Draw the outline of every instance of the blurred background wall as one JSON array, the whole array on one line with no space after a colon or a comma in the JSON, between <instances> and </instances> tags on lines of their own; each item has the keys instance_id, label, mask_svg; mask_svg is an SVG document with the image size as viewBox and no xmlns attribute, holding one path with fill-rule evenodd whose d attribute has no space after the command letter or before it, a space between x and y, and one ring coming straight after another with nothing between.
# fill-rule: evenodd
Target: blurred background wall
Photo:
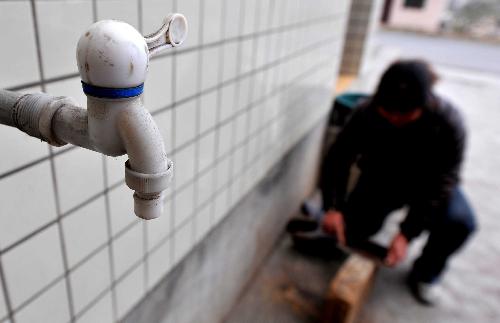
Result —
<instances>
[{"instance_id":1,"label":"blurred background wall","mask_svg":"<svg viewBox=\"0 0 500 323\"><path fill-rule=\"evenodd\" d=\"M383 19L386 24L390 27L416 30L430 32L437 32L441 26L441 22L444 12L447 7L449 0L387 0L385 4Z\"/></svg>"},{"instance_id":2,"label":"blurred background wall","mask_svg":"<svg viewBox=\"0 0 500 323\"><path fill-rule=\"evenodd\" d=\"M0 130L0 322L110 322L122 319L141 301L145 304L162 281L177 279L168 274L184 263L186 255L195 253L209 232L213 232L231 210L235 214L259 210L258 206L240 203L272 169L280 169L283 156L307 134L321 126L331 103L332 91L341 56L350 1L312 0L102 0L15 0L0 0L0 63L0 87L25 92L43 91L56 95L71 96L85 107L86 101L82 92L75 59L76 43L81 33L94 21L105 19L125 20L144 34L155 31L168 12L182 12L188 19L190 31L185 45L151 60L145 90L145 103L161 130L169 156L175 162L175 176L165 202L165 214L160 218L146 223L134 216L132 193L124 183L124 163L127 157L113 158L75 147L54 148L3 125ZM207 285L212 277L205 277L204 285L212 292L207 299L196 298L196 283L186 297L186 303L195 299L206 308L209 298L222 300L223 287ZM202 261L220 275L232 269L224 267L223 259L212 260L206 254ZM259 228L232 226L231 231L255 230ZM317 166L313 158L307 166L309 174ZM169 299L175 290L157 292ZM299 160L311 152L305 151L292 157ZM322 137L317 135L310 144L319 145ZM183 283L198 279L191 275ZM280 232L278 226L268 234ZM241 288L243 281L232 288ZM246 258L246 253L234 257Z\"/></svg>"}]
</instances>

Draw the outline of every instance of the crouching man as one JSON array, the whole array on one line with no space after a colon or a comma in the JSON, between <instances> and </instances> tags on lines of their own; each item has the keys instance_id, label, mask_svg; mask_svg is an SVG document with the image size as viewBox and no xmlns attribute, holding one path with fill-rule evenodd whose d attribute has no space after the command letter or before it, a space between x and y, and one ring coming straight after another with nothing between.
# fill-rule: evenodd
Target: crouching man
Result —
<instances>
[{"instance_id":1,"label":"crouching man","mask_svg":"<svg viewBox=\"0 0 500 323\"><path fill-rule=\"evenodd\" d=\"M392 240L385 262L389 266L395 266L405 258L409 242L425 230L429 232L427 243L408 276L408 283L413 296L422 303L429 305L433 303L431 288L443 274L448 260L464 243L476 227L473 213L459 185L459 176L464 153L465 133L462 120L458 112L452 105L436 95L432 89L437 78L426 62L411 60L397 62L391 65L381 78L377 91L370 100L356 110L329 151L323 165L321 185L325 215L322 224L324 231L336 235L339 242L352 246L365 241L380 230L385 219L391 211L407 206L409 210L405 220L401 223L399 232ZM347 195L347 184L352 163L357 163L362 173L353 191Z\"/></svg>"}]
</instances>

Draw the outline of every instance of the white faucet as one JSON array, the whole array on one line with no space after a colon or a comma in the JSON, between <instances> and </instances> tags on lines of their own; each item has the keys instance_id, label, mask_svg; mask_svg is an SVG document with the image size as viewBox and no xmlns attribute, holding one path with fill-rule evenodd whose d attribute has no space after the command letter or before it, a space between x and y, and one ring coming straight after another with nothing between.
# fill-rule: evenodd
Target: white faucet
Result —
<instances>
[{"instance_id":1,"label":"white faucet","mask_svg":"<svg viewBox=\"0 0 500 323\"><path fill-rule=\"evenodd\" d=\"M87 109L79 107L72 99L65 97L56 97L41 93L22 95L11 91L0 90L0 123L16 127L30 135L41 139L55 146L60 146L70 143L111 156L128 155L129 159L125 164L125 182L134 192L134 211L137 216L144 219L152 219L160 216L163 210L163 192L167 187L172 177L173 165L166 155L164 144L160 133L152 117L143 104L143 89L150 58L165 49L181 45L187 34L187 23L185 17L179 14L172 14L167 17L163 26L154 34L144 37L133 27L123 22L111 20L95 22L81 37L77 46L77 62L82 82L83 90L87 97Z\"/></svg>"}]
</instances>

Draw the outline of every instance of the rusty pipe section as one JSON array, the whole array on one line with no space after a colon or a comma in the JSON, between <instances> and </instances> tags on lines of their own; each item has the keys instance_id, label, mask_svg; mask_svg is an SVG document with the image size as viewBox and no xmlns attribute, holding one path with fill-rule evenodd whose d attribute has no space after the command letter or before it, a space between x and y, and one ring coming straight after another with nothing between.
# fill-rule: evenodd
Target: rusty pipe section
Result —
<instances>
[{"instance_id":1,"label":"rusty pipe section","mask_svg":"<svg viewBox=\"0 0 500 323\"><path fill-rule=\"evenodd\" d=\"M12 113L12 109L18 100L22 95L22 94L15 92L0 89L0 123L10 126L15 126Z\"/></svg>"},{"instance_id":2,"label":"rusty pipe section","mask_svg":"<svg viewBox=\"0 0 500 323\"><path fill-rule=\"evenodd\" d=\"M89 149L93 149L88 141L87 126L82 124L83 120L86 116L86 110L79 107L71 98L65 97L56 97L44 93L22 94L15 92L4 90L0 90L0 123L10 126L15 127L29 135L38 138L55 146L61 146L70 143ZM66 128L79 127L83 129L79 132L74 132ZM84 118L76 118L77 114L84 117Z\"/></svg>"},{"instance_id":3,"label":"rusty pipe section","mask_svg":"<svg viewBox=\"0 0 500 323\"><path fill-rule=\"evenodd\" d=\"M167 188L172 176L173 164L167 157L162 137L159 130L152 117L142 104L142 96L125 100L107 99L88 97L88 109L80 108L72 99L65 97L56 97L42 93L26 94L22 95L15 92L0 90L0 107L1 123L15 127L29 135L45 141L54 146L62 146L69 143L111 156L116 156L128 154L129 158L125 165L125 179L128 186L135 191L134 196L134 210L137 216L146 219L152 219L160 216L163 210L163 191Z\"/></svg>"}]
</instances>

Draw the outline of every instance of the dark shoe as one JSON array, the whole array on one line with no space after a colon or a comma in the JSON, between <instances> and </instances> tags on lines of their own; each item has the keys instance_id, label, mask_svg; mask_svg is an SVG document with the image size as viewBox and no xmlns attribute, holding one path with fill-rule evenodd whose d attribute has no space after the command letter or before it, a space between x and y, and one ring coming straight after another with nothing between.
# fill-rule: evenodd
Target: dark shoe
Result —
<instances>
[{"instance_id":1,"label":"dark shoe","mask_svg":"<svg viewBox=\"0 0 500 323\"><path fill-rule=\"evenodd\" d=\"M319 226L319 223L315 220L310 218L302 217L294 217L288 221L286 228L286 231L290 233L303 232L307 232L317 230Z\"/></svg>"},{"instance_id":2,"label":"dark shoe","mask_svg":"<svg viewBox=\"0 0 500 323\"><path fill-rule=\"evenodd\" d=\"M429 283L423 282L413 278L411 274L410 274L407 280L407 284L412 295L415 299L418 302L422 305L427 306L434 306L438 301L438 297L436 291L436 284Z\"/></svg>"},{"instance_id":3,"label":"dark shoe","mask_svg":"<svg viewBox=\"0 0 500 323\"><path fill-rule=\"evenodd\" d=\"M312 231L304 231L292 233L291 236L293 243L294 249L304 254L311 256L319 257L325 259L338 259L344 256L344 252L337 247L337 241L335 237L324 233L320 230L316 230Z\"/></svg>"}]
</instances>

